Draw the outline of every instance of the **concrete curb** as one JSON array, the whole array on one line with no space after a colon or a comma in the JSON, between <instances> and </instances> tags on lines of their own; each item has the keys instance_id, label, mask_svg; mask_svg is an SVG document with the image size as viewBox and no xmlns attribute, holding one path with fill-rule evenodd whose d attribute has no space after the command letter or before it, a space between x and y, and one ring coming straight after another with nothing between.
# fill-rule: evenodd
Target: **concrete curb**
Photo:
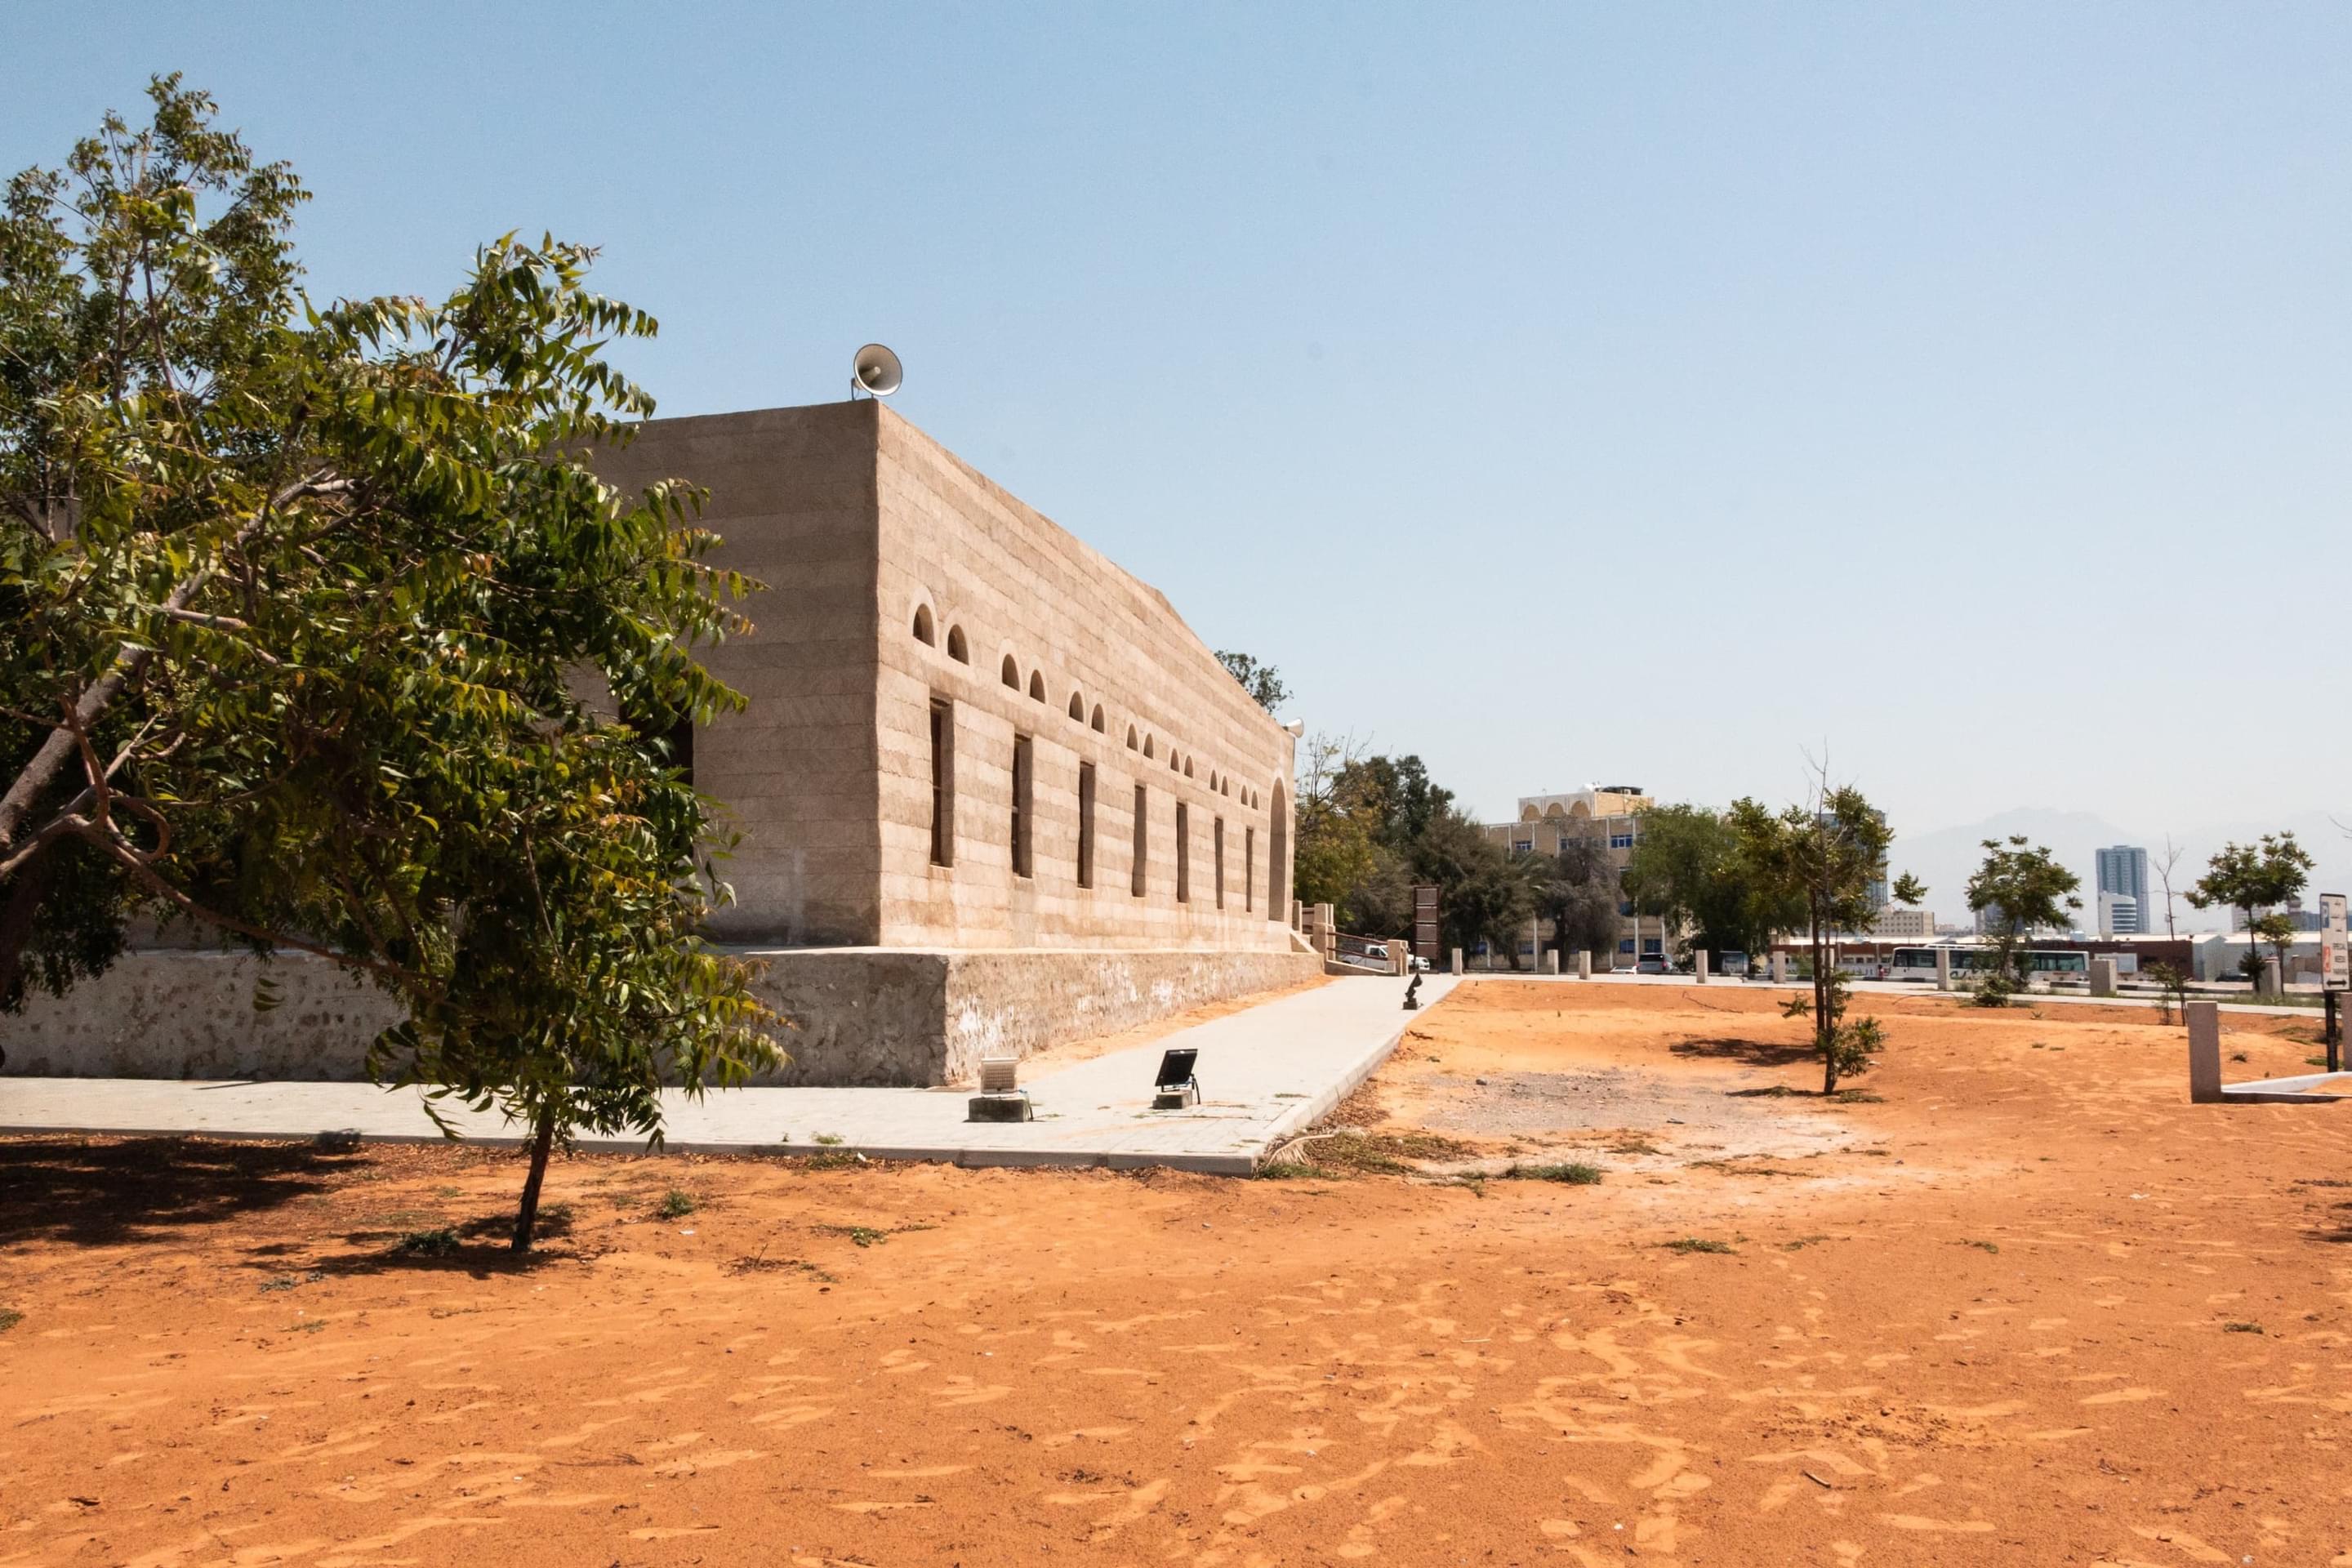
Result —
<instances>
[{"instance_id":1,"label":"concrete curb","mask_svg":"<svg viewBox=\"0 0 2352 1568\"><path fill-rule=\"evenodd\" d=\"M1321 1119L1361 1085L1391 1054L1412 1026L1407 1023L1377 1047L1368 1051L1346 1068L1330 1088L1301 1102L1294 1110L1278 1119L1268 1131L1244 1173L1254 1173L1268 1152L1296 1132Z\"/></svg>"}]
</instances>

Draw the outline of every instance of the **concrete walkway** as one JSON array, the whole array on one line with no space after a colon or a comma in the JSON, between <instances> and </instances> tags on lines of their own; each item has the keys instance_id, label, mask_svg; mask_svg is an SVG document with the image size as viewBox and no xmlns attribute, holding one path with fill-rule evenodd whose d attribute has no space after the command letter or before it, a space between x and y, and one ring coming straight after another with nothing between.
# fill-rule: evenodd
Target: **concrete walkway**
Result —
<instances>
[{"instance_id":1,"label":"concrete walkway","mask_svg":"<svg viewBox=\"0 0 2352 1568\"><path fill-rule=\"evenodd\" d=\"M1037 1118L1028 1124L966 1122L968 1089L746 1088L710 1093L697 1103L674 1091L664 1095L668 1148L686 1152L812 1154L833 1149L878 1158L946 1161L966 1165L1166 1166L1222 1174L1249 1174L1271 1144L1318 1119L1384 1060L1413 1016L1402 1011L1402 979L1351 977L1174 1032L1154 1042L1024 1079ZM354 1133L365 1140L439 1141L417 1090L384 1091L368 1084L0 1078L0 1131L148 1133L309 1139L325 1133ZM1202 1103L1183 1111L1150 1111L1155 1070L1163 1049L1196 1047ZM452 1118L470 1141L520 1142L520 1129L499 1118L460 1111ZM638 1150L642 1140L583 1138L583 1149ZM1421 989L1424 1006L1446 994L1454 981L1429 975Z\"/></svg>"}]
</instances>

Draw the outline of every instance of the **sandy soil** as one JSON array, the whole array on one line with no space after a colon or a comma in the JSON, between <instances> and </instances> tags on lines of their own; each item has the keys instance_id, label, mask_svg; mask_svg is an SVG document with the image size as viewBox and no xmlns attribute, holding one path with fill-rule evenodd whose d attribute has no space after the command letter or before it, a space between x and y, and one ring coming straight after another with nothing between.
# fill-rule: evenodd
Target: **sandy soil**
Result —
<instances>
[{"instance_id":1,"label":"sandy soil","mask_svg":"<svg viewBox=\"0 0 2352 1568\"><path fill-rule=\"evenodd\" d=\"M1859 1098L1824 1103L1796 1024L1755 992L1480 983L1430 1011L1347 1119L1447 1173L1571 1158L1604 1167L1600 1184L1400 1175L1244 1181L664 1158L568 1161L551 1178L570 1229L527 1268L462 1233L451 1256L400 1252L402 1237L499 1221L517 1183L512 1160L464 1151L48 1139L0 1142L0 1305L23 1314L0 1338L0 1564L947 1563L2352 1563L2352 1107L2188 1107L2181 1035L2131 1009L1980 1014L1927 999L1882 1005L1893 1043ZM2241 1078L2300 1068L2310 1026L2288 1019L2225 1040Z\"/></svg>"}]
</instances>

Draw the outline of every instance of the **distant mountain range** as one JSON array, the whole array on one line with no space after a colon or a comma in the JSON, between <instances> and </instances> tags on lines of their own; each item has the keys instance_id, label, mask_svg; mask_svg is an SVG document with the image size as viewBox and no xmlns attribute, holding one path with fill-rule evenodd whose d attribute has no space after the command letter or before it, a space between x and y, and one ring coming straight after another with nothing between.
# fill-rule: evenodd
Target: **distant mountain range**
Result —
<instances>
[{"instance_id":1,"label":"distant mountain range","mask_svg":"<svg viewBox=\"0 0 2352 1568\"><path fill-rule=\"evenodd\" d=\"M1983 858L1982 840L2021 835L2036 845L2047 846L2060 861L2081 877L2084 907L2079 922L2085 930L2096 929L2095 850L2105 847L2133 844L2149 851L2152 879L2164 846L2164 834L2118 826L2092 813L2023 807L2000 813L1978 822L1897 838L1890 856L1894 872L1912 872L1928 886L1925 905L1942 923L1969 923L1965 885ZM2252 842L2263 833L2291 829L2316 863L2305 904L2315 905L2317 892L2352 891L2352 844L2322 810L2269 819L2204 823L2174 829L2173 842L2183 850L2172 878L2177 896L2194 883L2213 854L2229 841ZM2179 931L2220 931L2228 929L2227 910L2196 910L2176 896L2175 919ZM2159 884L2151 890L2159 907L2164 897ZM2153 911L2160 928L2162 910Z\"/></svg>"}]
</instances>

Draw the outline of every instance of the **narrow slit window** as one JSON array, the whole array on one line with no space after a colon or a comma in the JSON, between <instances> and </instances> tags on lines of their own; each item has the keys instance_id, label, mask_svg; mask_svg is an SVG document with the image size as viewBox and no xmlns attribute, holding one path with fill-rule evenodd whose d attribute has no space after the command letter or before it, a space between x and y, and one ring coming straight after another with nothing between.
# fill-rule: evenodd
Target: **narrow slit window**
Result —
<instances>
[{"instance_id":1,"label":"narrow slit window","mask_svg":"<svg viewBox=\"0 0 2352 1568\"><path fill-rule=\"evenodd\" d=\"M954 731L952 702L934 698L929 709L929 752L931 788L930 860L935 866L952 866L953 835L953 742Z\"/></svg>"},{"instance_id":2,"label":"narrow slit window","mask_svg":"<svg viewBox=\"0 0 2352 1568\"><path fill-rule=\"evenodd\" d=\"M1026 736L1015 736L1012 770L1011 848L1013 868L1015 875L1025 878L1032 875L1033 792L1034 752L1032 738Z\"/></svg>"},{"instance_id":3,"label":"narrow slit window","mask_svg":"<svg viewBox=\"0 0 2352 1568\"><path fill-rule=\"evenodd\" d=\"M1179 903L1189 901L1189 826L1187 805L1180 801L1175 808L1176 899Z\"/></svg>"},{"instance_id":4,"label":"narrow slit window","mask_svg":"<svg viewBox=\"0 0 2352 1568\"><path fill-rule=\"evenodd\" d=\"M1244 889L1245 912L1254 910L1255 867L1255 827L1245 824L1244 843L1244 861L1242 885Z\"/></svg>"},{"instance_id":5,"label":"narrow slit window","mask_svg":"<svg viewBox=\"0 0 2352 1568\"><path fill-rule=\"evenodd\" d=\"M1145 896L1147 889L1148 837L1147 791L1145 786L1138 784L1134 789L1132 839L1131 894L1138 899Z\"/></svg>"},{"instance_id":6,"label":"narrow slit window","mask_svg":"<svg viewBox=\"0 0 2352 1568\"><path fill-rule=\"evenodd\" d=\"M1224 851L1224 823L1221 816L1213 819L1213 900L1215 907L1222 910L1224 904L1225 868Z\"/></svg>"},{"instance_id":7,"label":"narrow slit window","mask_svg":"<svg viewBox=\"0 0 2352 1568\"><path fill-rule=\"evenodd\" d=\"M1078 832L1076 870L1077 882L1081 888L1091 889L1094 885L1097 779L1095 764L1082 762L1079 768L1078 787Z\"/></svg>"}]
</instances>

